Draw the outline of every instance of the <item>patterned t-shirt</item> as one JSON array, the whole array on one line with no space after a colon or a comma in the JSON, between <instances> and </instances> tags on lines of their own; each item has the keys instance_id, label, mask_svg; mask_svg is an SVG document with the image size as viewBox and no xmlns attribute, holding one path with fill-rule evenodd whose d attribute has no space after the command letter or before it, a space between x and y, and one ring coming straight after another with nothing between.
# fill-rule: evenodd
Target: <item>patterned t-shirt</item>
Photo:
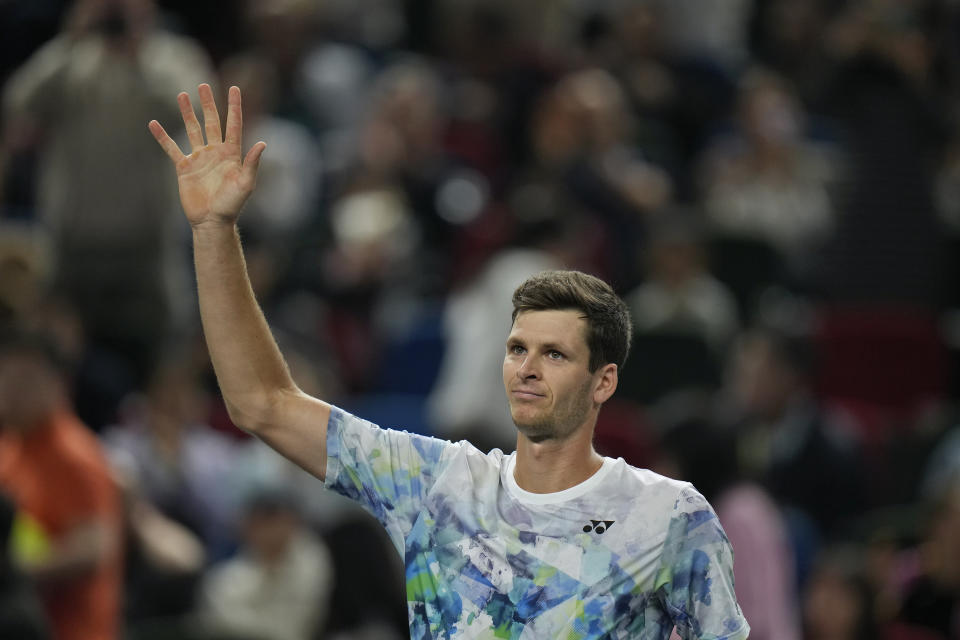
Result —
<instances>
[{"instance_id":1,"label":"patterned t-shirt","mask_svg":"<svg viewBox=\"0 0 960 640\"><path fill-rule=\"evenodd\" d=\"M515 454L505 455L497 449L485 454L466 442L454 443L379 427L334 408L328 425L326 487L359 502L382 523L405 562L409 621L412 640L433 638L576 639L592 638L666 640L675 626L682 639L738 640L748 637L749 628L734 597L731 547L712 509L692 485L629 466L621 459L605 458L601 469L583 483L559 493L535 494L520 489L514 478Z\"/></svg>"}]
</instances>

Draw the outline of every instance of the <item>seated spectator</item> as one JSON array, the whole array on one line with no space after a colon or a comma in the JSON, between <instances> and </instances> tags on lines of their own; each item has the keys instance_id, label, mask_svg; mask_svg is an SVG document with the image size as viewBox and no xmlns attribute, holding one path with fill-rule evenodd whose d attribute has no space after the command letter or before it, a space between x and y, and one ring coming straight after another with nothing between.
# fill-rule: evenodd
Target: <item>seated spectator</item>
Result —
<instances>
[{"instance_id":1,"label":"seated spectator","mask_svg":"<svg viewBox=\"0 0 960 640\"><path fill-rule=\"evenodd\" d=\"M213 630L243 634L264 640L312 640L326 617L333 584L332 561L325 546L300 520L298 508L289 494L283 491L264 489L253 494L248 500L241 525L243 542L239 555L212 568L203 581L200 616Z\"/></svg>"},{"instance_id":2,"label":"seated spectator","mask_svg":"<svg viewBox=\"0 0 960 640\"><path fill-rule=\"evenodd\" d=\"M695 222L681 210L668 211L661 215L651 232L646 277L641 285L626 296L625 300L630 308L636 330L640 332L666 331L700 336L718 352L722 352L738 330L737 308L735 299L725 286L714 278L707 269L700 236Z\"/></svg>"},{"instance_id":3,"label":"seated spectator","mask_svg":"<svg viewBox=\"0 0 960 640\"><path fill-rule=\"evenodd\" d=\"M724 234L765 240L781 252L794 272L803 273L810 269L811 253L830 237L834 224L834 210L830 190L838 174L836 152L823 145L814 144L804 133L804 114L797 98L784 79L770 73L756 71L746 75L741 87L737 130L731 135L717 140L704 152L700 177L701 197L708 216L718 231Z\"/></svg>"},{"instance_id":4,"label":"seated spectator","mask_svg":"<svg viewBox=\"0 0 960 640\"><path fill-rule=\"evenodd\" d=\"M106 430L103 439L113 462L131 481L141 495L167 516L184 525L200 537L212 559L220 558L231 552L235 545L232 526L236 511L236 499L227 482L234 460L235 443L227 436L214 431L198 421L203 409L202 396L196 374L189 365L171 356L153 372L141 406L132 408L123 422Z\"/></svg>"},{"instance_id":5,"label":"seated spectator","mask_svg":"<svg viewBox=\"0 0 960 640\"><path fill-rule=\"evenodd\" d=\"M802 517L811 519L821 534L828 537L837 532L846 519L854 517L864 509L860 455L851 429L824 411L810 392L812 364L809 344L802 338L771 329L754 329L741 337L733 352L727 389L738 421L738 453L742 467L749 477L756 478L784 506L797 510Z\"/></svg>"},{"instance_id":6,"label":"seated spectator","mask_svg":"<svg viewBox=\"0 0 960 640\"><path fill-rule=\"evenodd\" d=\"M11 496L26 519L23 532L30 535L29 545L14 541L14 548L23 552L18 558L20 565L39 587L45 609L57 640L106 640L118 638L122 571L121 552L121 508L119 492L98 441L74 415L68 404L65 385L55 357L38 341L20 337L0 342L0 488Z\"/></svg>"},{"instance_id":7,"label":"seated spectator","mask_svg":"<svg viewBox=\"0 0 960 640\"><path fill-rule=\"evenodd\" d=\"M230 58L220 67L224 86L240 86L244 88L243 104L245 133L250 139L269 140L272 153L263 159L258 175L258 190L246 204L243 228L246 234L253 234L272 249L271 256L275 261L283 258L282 250L288 254L302 232L312 221L318 212L323 170L320 151L309 129L294 121L274 115L276 104L278 77L267 60L248 53Z\"/></svg>"},{"instance_id":8,"label":"seated spectator","mask_svg":"<svg viewBox=\"0 0 960 640\"><path fill-rule=\"evenodd\" d=\"M195 585L205 564L206 556L201 540L182 525L167 517L141 495L132 478L124 477L124 470L116 470L123 491L126 533L125 546L124 619L128 629L133 634L138 624L155 625L157 620L174 618L191 613L195 605Z\"/></svg>"},{"instance_id":9,"label":"seated spectator","mask_svg":"<svg viewBox=\"0 0 960 640\"><path fill-rule=\"evenodd\" d=\"M854 548L836 548L824 553L813 572L804 593L803 604L804 637L808 640L872 640L881 637L874 615L874 594L866 577L862 559L858 550Z\"/></svg>"},{"instance_id":10,"label":"seated spectator","mask_svg":"<svg viewBox=\"0 0 960 640\"><path fill-rule=\"evenodd\" d=\"M944 244L935 199L938 156L949 138L949 125L955 111L942 108L948 76L941 72L943 61L954 58L950 45L939 34L940 25L956 24L955 8L927 2L888 2L881 0L852 0L837 6L821 36L825 54L830 57L828 77L818 97L819 109L830 116L832 125L843 139L845 153L852 161L843 173L834 235L818 260L818 286L829 299L911 304L930 308L941 304L945 288L944 260L950 257Z\"/></svg>"},{"instance_id":11,"label":"seated spectator","mask_svg":"<svg viewBox=\"0 0 960 640\"><path fill-rule=\"evenodd\" d=\"M673 183L666 171L643 157L632 141L632 115L622 86L610 73L600 69L588 69L563 76L544 96L530 125L536 170L563 183L568 189L572 200L593 214L602 226L606 249L603 253L599 272L608 274L618 288L631 284L638 239L642 236L646 215L656 211L669 202L673 194Z\"/></svg>"}]
</instances>

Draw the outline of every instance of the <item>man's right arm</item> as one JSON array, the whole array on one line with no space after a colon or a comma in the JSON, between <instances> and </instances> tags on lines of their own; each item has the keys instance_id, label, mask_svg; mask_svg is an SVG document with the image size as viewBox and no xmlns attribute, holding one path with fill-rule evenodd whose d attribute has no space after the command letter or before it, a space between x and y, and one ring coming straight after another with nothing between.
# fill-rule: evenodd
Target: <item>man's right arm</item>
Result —
<instances>
[{"instance_id":1,"label":"man's right arm","mask_svg":"<svg viewBox=\"0 0 960 640\"><path fill-rule=\"evenodd\" d=\"M325 478L327 425L331 406L300 391L294 383L254 296L247 274L236 225L213 224L193 228L193 239L201 317L206 341L227 408L234 423L257 436L286 457L321 479Z\"/></svg>"},{"instance_id":2,"label":"man's right arm","mask_svg":"<svg viewBox=\"0 0 960 640\"><path fill-rule=\"evenodd\" d=\"M325 479L327 425L331 406L300 391L294 382L252 292L236 227L238 214L253 188L260 157L266 145L259 141L240 162L242 121L239 88L230 88L225 137L221 135L219 118L209 85L201 85L199 89L204 115L204 130L200 126L186 93L177 97L193 153L185 156L157 121L152 121L148 127L176 166L182 206L193 231L194 251L202 325L218 381L232 420L314 475Z\"/></svg>"}]
</instances>

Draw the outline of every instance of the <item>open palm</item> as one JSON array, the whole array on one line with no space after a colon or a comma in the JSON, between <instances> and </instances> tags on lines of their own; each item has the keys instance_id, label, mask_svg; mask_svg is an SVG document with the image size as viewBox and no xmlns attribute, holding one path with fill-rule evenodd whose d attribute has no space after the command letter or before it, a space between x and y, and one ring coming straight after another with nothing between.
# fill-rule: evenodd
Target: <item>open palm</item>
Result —
<instances>
[{"instance_id":1,"label":"open palm","mask_svg":"<svg viewBox=\"0 0 960 640\"><path fill-rule=\"evenodd\" d=\"M261 155L266 146L263 142L256 143L241 161L242 117L240 90L235 86L229 89L225 139L221 131L219 116L211 88L206 83L198 87L204 118L203 131L195 115L188 94L182 93L177 97L192 151L189 155L184 155L176 143L155 119L148 124L151 133L174 163L177 172L181 202L188 221L195 227L209 223L233 223L253 189ZM207 142L203 142L205 129Z\"/></svg>"}]
</instances>

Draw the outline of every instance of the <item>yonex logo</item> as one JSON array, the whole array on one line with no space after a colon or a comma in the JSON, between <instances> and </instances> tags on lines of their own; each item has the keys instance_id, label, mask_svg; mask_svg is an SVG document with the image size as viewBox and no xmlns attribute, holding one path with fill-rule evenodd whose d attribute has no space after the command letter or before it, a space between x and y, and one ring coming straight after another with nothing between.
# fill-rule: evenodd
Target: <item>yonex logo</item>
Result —
<instances>
[{"instance_id":1,"label":"yonex logo","mask_svg":"<svg viewBox=\"0 0 960 640\"><path fill-rule=\"evenodd\" d=\"M590 520L591 524L583 527L583 531L586 533L593 531L598 534L602 534L612 526L615 521L599 520Z\"/></svg>"}]
</instances>

